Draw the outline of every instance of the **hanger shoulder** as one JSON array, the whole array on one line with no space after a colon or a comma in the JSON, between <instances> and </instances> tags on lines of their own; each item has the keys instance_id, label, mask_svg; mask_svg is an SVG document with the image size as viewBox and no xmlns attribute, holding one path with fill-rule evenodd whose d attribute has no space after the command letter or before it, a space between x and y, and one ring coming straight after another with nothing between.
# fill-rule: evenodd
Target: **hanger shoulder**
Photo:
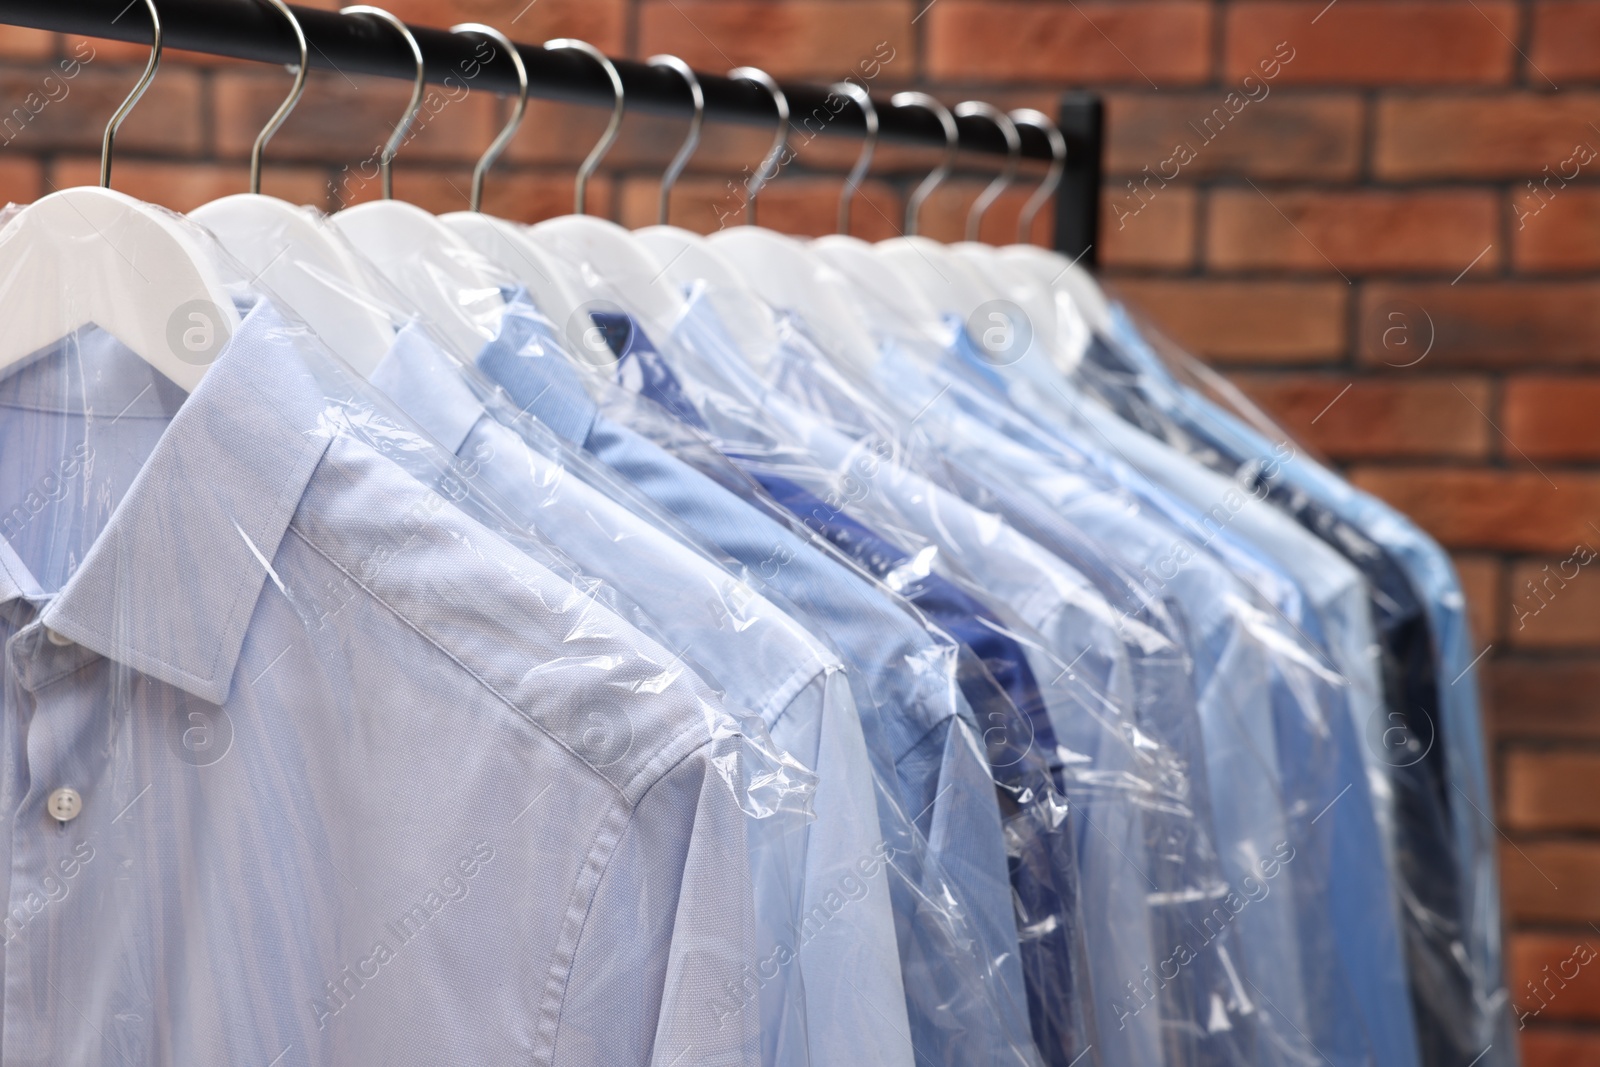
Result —
<instances>
[{"instance_id":1,"label":"hanger shoulder","mask_svg":"<svg viewBox=\"0 0 1600 1067\"><path fill-rule=\"evenodd\" d=\"M796 313L824 349L862 369L870 368L878 358L878 345L860 309L827 279L838 276L834 268L799 241L772 231L748 225L720 231L707 240L742 271L753 289L775 309Z\"/></svg>"},{"instance_id":2,"label":"hanger shoulder","mask_svg":"<svg viewBox=\"0 0 1600 1067\"><path fill-rule=\"evenodd\" d=\"M662 274L663 265L627 230L613 222L588 215L569 215L543 221L529 228L529 237L538 246L573 266L586 266L601 281L626 294L633 307L645 320L646 329L670 330L686 309L685 299Z\"/></svg>"},{"instance_id":3,"label":"hanger shoulder","mask_svg":"<svg viewBox=\"0 0 1600 1067\"><path fill-rule=\"evenodd\" d=\"M478 212L461 211L439 216L443 224L482 255L507 272L526 288L533 303L546 317L557 323L565 322L584 301L578 291L569 281L571 269L534 244L521 225Z\"/></svg>"},{"instance_id":4,"label":"hanger shoulder","mask_svg":"<svg viewBox=\"0 0 1600 1067\"><path fill-rule=\"evenodd\" d=\"M722 325L738 344L742 353L759 367L763 365L780 342L773 309L749 285L744 272L700 235L677 227L660 225L639 230L635 237L663 263L665 276L683 292L698 284L704 284L702 297L715 311Z\"/></svg>"},{"instance_id":5,"label":"hanger shoulder","mask_svg":"<svg viewBox=\"0 0 1600 1067\"><path fill-rule=\"evenodd\" d=\"M189 217L210 229L228 253L259 278L337 354L365 377L375 370L393 343L395 325L370 292L367 275L353 251L333 234L310 209L297 208L279 199L253 194L240 194L219 199L192 211Z\"/></svg>"},{"instance_id":6,"label":"hanger shoulder","mask_svg":"<svg viewBox=\"0 0 1600 1067\"><path fill-rule=\"evenodd\" d=\"M399 292L458 356L475 355L494 334L505 305L499 283L489 263L471 246L425 210L402 201L384 200L357 205L330 216L330 222Z\"/></svg>"},{"instance_id":7,"label":"hanger shoulder","mask_svg":"<svg viewBox=\"0 0 1600 1067\"><path fill-rule=\"evenodd\" d=\"M74 331L91 324L106 331L179 386L191 392L239 324L239 314L198 242L158 211L120 193L94 186L57 191L20 211L0 233L0 245L11 268L0 301L7 328L0 337L0 368L10 367Z\"/></svg>"}]
</instances>

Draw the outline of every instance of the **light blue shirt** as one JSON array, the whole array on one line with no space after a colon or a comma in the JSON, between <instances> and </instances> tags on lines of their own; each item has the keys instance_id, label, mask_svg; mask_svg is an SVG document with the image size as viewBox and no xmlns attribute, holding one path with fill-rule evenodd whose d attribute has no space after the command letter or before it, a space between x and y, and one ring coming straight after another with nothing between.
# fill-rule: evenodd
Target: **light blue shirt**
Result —
<instances>
[{"instance_id":1,"label":"light blue shirt","mask_svg":"<svg viewBox=\"0 0 1600 1067\"><path fill-rule=\"evenodd\" d=\"M745 738L715 692L569 577L467 515L472 501L427 488L449 462L380 416L263 303L253 309L189 398L105 334L89 326L0 379L0 500L24 502L30 520L0 543L0 638L4 638L4 964L3 1059L12 1064L361 1063L760 1064L759 1013L738 1009L721 1029L708 1019L708 1000L744 974L755 932L745 841L802 793Z\"/></svg>"},{"instance_id":2,"label":"light blue shirt","mask_svg":"<svg viewBox=\"0 0 1600 1067\"><path fill-rule=\"evenodd\" d=\"M626 592L657 624L672 646L706 670L734 702L762 716L775 743L815 772L814 821L803 834L804 896L793 909L784 898L788 875L779 870L771 895L778 906L764 930L752 979L761 989L765 1064L841 1063L858 1056L874 1063L910 1065L912 1057L901 977L870 762L854 700L838 657L754 588L655 527L582 479L586 457L545 453L557 445L538 436L534 425L414 328L406 329L370 380L436 440L466 462L474 478L519 522L540 530L584 570ZM787 980L796 957L804 980L802 999ZM790 1005L804 1007L800 1027L782 1016ZM787 857L765 857L780 868Z\"/></svg>"}]
</instances>

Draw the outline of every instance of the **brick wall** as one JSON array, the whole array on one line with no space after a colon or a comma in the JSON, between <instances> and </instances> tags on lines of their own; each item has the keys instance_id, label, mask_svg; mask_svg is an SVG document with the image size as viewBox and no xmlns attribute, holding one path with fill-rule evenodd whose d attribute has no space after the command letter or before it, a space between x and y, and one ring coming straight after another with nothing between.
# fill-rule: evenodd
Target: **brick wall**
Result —
<instances>
[{"instance_id":1,"label":"brick wall","mask_svg":"<svg viewBox=\"0 0 1600 1067\"><path fill-rule=\"evenodd\" d=\"M1573 552L1600 539L1600 0L933 0L392 0L395 13L422 24L489 21L523 41L578 35L615 54L677 53L702 70L754 63L784 77L827 80L867 74L879 90L928 87L951 103L971 97L1050 110L1058 89L1087 84L1107 94L1110 132L1102 262L1123 293L1260 400L1290 431L1346 467L1354 480L1412 514L1457 555L1484 657L1514 989L1536 978L1547 989L1521 1036L1528 1064L1600 1064L1600 965L1557 988L1578 944L1600 942L1600 570ZM174 54L121 136L115 185L181 210L245 187L248 145L289 84L283 71ZM95 178L100 127L144 60L140 48L0 31L0 99L46 101L29 123L0 132L0 194L17 201ZM327 208L376 195L358 168L404 106L405 86L320 73L269 151L265 191ZM572 169L605 123L601 111L537 104L489 187L489 209L533 221L568 209ZM438 211L465 207L472 156L490 141L505 106L483 93L434 100L433 114L396 163L397 193ZM657 175L684 126L633 119L590 195L598 210L635 226L653 221ZM762 197L762 222L794 233L831 229L840 168L855 146L816 140ZM673 200L674 222L707 230L739 205L728 180L763 154L766 134L713 128ZM908 171L929 156L889 151L855 212L857 234L876 239L896 232ZM946 187L929 205L923 231L955 238L978 174ZM984 233L1008 238L1024 190L1003 198ZM71 79L44 80L54 64L84 58Z\"/></svg>"}]
</instances>

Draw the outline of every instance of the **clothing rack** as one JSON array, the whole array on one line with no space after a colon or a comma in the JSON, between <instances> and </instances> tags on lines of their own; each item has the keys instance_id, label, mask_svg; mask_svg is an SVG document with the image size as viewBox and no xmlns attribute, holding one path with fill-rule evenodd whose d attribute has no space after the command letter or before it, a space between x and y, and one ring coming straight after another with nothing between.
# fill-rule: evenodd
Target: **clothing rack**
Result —
<instances>
[{"instance_id":1,"label":"clothing rack","mask_svg":"<svg viewBox=\"0 0 1600 1067\"><path fill-rule=\"evenodd\" d=\"M158 0L165 47L274 64L296 64L300 53L290 28L274 8L257 0ZM1091 267L1096 261L1104 109L1097 94L1075 91L1060 96L1057 121L1067 145L1065 169L1057 194L1054 248ZM312 68L413 80L414 60L400 36L376 20L290 5L306 36ZM149 43L152 28L145 5L124 0L0 0L0 23L137 43ZM590 58L575 51L552 51L519 42L532 97L610 107L613 93L608 78ZM694 113L684 83L676 73L628 60L615 60L629 110L688 118ZM707 121L769 126L776 117L770 95L757 84L700 73ZM438 29L412 26L431 83L440 83L472 62L479 39ZM946 138L936 117L924 109L876 100L882 141L942 148ZM981 117L957 118L961 151L1003 156L1007 148L998 128ZM796 124L812 113L829 114L827 87L782 82ZM824 135L864 136L866 115L852 100L820 128ZM515 94L519 88L511 63L485 64L475 82L496 93ZM1049 162L1051 154L1047 137L1036 128L1021 128L1023 158Z\"/></svg>"}]
</instances>

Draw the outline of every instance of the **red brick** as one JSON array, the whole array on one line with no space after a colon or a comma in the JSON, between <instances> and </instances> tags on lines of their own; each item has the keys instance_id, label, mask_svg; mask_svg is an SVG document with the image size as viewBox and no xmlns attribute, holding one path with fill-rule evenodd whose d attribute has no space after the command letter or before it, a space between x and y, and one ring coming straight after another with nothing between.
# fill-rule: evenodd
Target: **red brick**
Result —
<instances>
[{"instance_id":1,"label":"red brick","mask_svg":"<svg viewBox=\"0 0 1600 1067\"><path fill-rule=\"evenodd\" d=\"M56 42L56 35L48 32L7 25L0 27L0 57L11 59L50 59L54 53Z\"/></svg>"},{"instance_id":2,"label":"red brick","mask_svg":"<svg viewBox=\"0 0 1600 1067\"><path fill-rule=\"evenodd\" d=\"M1511 565L1507 629L1511 643L1520 648L1533 649L1577 648L1600 645L1600 563L1600 530L1591 530L1589 535L1557 555L1532 561L1522 560Z\"/></svg>"},{"instance_id":3,"label":"red brick","mask_svg":"<svg viewBox=\"0 0 1600 1067\"><path fill-rule=\"evenodd\" d=\"M301 102L268 145L269 159L356 166L361 159L375 155L406 110L411 87L397 80L363 77L348 80L337 74L313 73ZM491 94L429 85L422 108L396 158L396 172L417 160L474 161L498 133L495 102ZM236 159L246 158L262 126L281 103L287 88L283 77L257 69L249 72L226 72L216 76L214 98L218 154Z\"/></svg>"},{"instance_id":4,"label":"red brick","mask_svg":"<svg viewBox=\"0 0 1600 1067\"><path fill-rule=\"evenodd\" d=\"M8 155L0 158L0 204L7 203L27 204L37 199L47 190L43 187L41 167L37 161Z\"/></svg>"},{"instance_id":5,"label":"red brick","mask_svg":"<svg viewBox=\"0 0 1600 1067\"><path fill-rule=\"evenodd\" d=\"M1572 79L1591 80L1600 75L1600 56L1592 45L1600 35L1600 7L1587 0L1540 0L1532 5L1532 33L1527 56L1537 71L1530 72L1530 78L1539 79L1538 71L1555 80Z\"/></svg>"},{"instance_id":6,"label":"red brick","mask_svg":"<svg viewBox=\"0 0 1600 1067\"><path fill-rule=\"evenodd\" d=\"M915 11L909 0L780 0L756 3L721 0L659 0L641 4L639 11L639 46L641 56L663 52L679 56L696 69L721 72L738 65L755 65L777 78L804 78L834 81L853 74L873 79L892 68L902 80L911 78L916 62L912 21Z\"/></svg>"},{"instance_id":7,"label":"red brick","mask_svg":"<svg viewBox=\"0 0 1600 1067\"><path fill-rule=\"evenodd\" d=\"M1553 471L1555 486L1523 464L1521 470L1399 467L1359 467L1350 474L1354 483L1393 504L1445 545L1455 548L1566 554L1579 540L1600 538L1587 523L1600 513L1600 476L1566 470Z\"/></svg>"},{"instance_id":8,"label":"red brick","mask_svg":"<svg viewBox=\"0 0 1600 1067\"><path fill-rule=\"evenodd\" d=\"M1530 284L1462 282L1458 284L1380 283L1364 286L1360 300L1360 358L1373 365L1412 366L1433 370L1463 367L1581 366L1600 362L1600 283L1582 282Z\"/></svg>"},{"instance_id":9,"label":"red brick","mask_svg":"<svg viewBox=\"0 0 1600 1067\"><path fill-rule=\"evenodd\" d=\"M1497 738L1510 739L1600 741L1600 663L1587 656L1495 659L1487 665L1485 687L1492 731Z\"/></svg>"},{"instance_id":10,"label":"red brick","mask_svg":"<svg viewBox=\"0 0 1600 1067\"><path fill-rule=\"evenodd\" d=\"M1280 0L1247 0L1227 6L1225 69L1231 81L1273 72L1275 66L1261 66L1278 57L1278 80L1285 84L1361 85L1500 84L1509 80L1515 65L1516 5L1506 0L1476 0L1468 5L1449 0L1342 0L1329 6L1324 0L1285 3Z\"/></svg>"},{"instance_id":11,"label":"red brick","mask_svg":"<svg viewBox=\"0 0 1600 1067\"><path fill-rule=\"evenodd\" d=\"M1573 156L1576 145L1600 146L1600 137L1589 124L1600 111L1600 93L1570 91L1557 94L1518 92L1495 95L1443 94L1387 96L1378 101L1373 165L1378 178L1406 180L1433 178L1503 178L1520 181L1541 176L1545 165L1555 168Z\"/></svg>"},{"instance_id":12,"label":"red brick","mask_svg":"<svg viewBox=\"0 0 1600 1067\"><path fill-rule=\"evenodd\" d=\"M1600 1035L1565 1032L1556 1032L1530 1027L1519 1035L1523 1067L1600 1067Z\"/></svg>"},{"instance_id":13,"label":"red brick","mask_svg":"<svg viewBox=\"0 0 1600 1067\"><path fill-rule=\"evenodd\" d=\"M1150 174L1180 181L1239 174L1268 179L1312 178L1326 182L1355 177L1361 161L1362 103L1355 95L1305 95L1273 90L1269 96L1248 106L1224 125L1219 125L1212 110L1223 105L1223 95L1215 91L1149 94L1111 93L1106 96L1106 166L1111 173L1143 176L1148 166ZM1210 116L1213 121L1209 130L1201 124ZM1188 153L1178 153L1179 146L1187 146ZM1193 159L1179 165L1192 152Z\"/></svg>"},{"instance_id":14,"label":"red brick","mask_svg":"<svg viewBox=\"0 0 1600 1067\"><path fill-rule=\"evenodd\" d=\"M1530 1022L1583 1021L1600 1021L1600 937L1586 927L1580 927L1569 933L1519 933L1510 938L1507 957L1507 981L1518 1017Z\"/></svg>"},{"instance_id":15,"label":"red brick","mask_svg":"<svg viewBox=\"0 0 1600 1067\"><path fill-rule=\"evenodd\" d=\"M525 121L503 157L509 162L551 165L575 170L602 135L611 114L607 108L537 100L530 102ZM633 111L625 115L618 139L604 160L607 167L635 168L656 174L661 173L682 144L688 121ZM690 170L738 176L743 167L753 171L771 147L774 127L723 123L706 123L701 142L690 163ZM807 148L802 134L791 129L791 150L804 154ZM504 117L497 114L492 124L498 125ZM874 170L880 173L887 168L875 165Z\"/></svg>"},{"instance_id":16,"label":"red brick","mask_svg":"<svg viewBox=\"0 0 1600 1067\"><path fill-rule=\"evenodd\" d=\"M1234 380L1255 400L1275 416L1290 433L1334 459L1407 458L1487 458L1492 429L1467 408L1451 383L1434 380L1388 381L1361 380L1338 374L1298 375L1234 375ZM1454 382L1481 407L1489 406L1489 385L1483 379L1464 379Z\"/></svg>"},{"instance_id":17,"label":"red brick","mask_svg":"<svg viewBox=\"0 0 1600 1067\"><path fill-rule=\"evenodd\" d=\"M1513 186L1508 211L1512 227L1513 249L1512 262L1519 273L1557 272L1590 272L1600 269L1600 190L1583 187L1562 188L1557 169L1573 172L1570 165L1565 168L1553 168L1535 184L1531 179Z\"/></svg>"},{"instance_id":18,"label":"red brick","mask_svg":"<svg viewBox=\"0 0 1600 1067\"><path fill-rule=\"evenodd\" d=\"M1508 379L1505 387L1502 426L1508 436L1526 454L1537 459L1579 460L1600 458L1600 441L1596 413L1600 411L1600 380L1570 376L1518 376Z\"/></svg>"},{"instance_id":19,"label":"red brick","mask_svg":"<svg viewBox=\"0 0 1600 1067\"><path fill-rule=\"evenodd\" d=\"M784 232L818 235L835 231L839 185L824 179L808 178L776 183L760 194L757 217L763 226ZM725 182L706 176L681 179L672 192L670 223L700 233L711 233L725 225L737 224L744 216L730 214L739 208L739 199L728 190ZM852 234L867 240L880 240L900 233L902 204L893 187L870 181L865 183L852 208ZM656 223L659 183L652 179L631 178L624 184L620 221L631 229ZM718 210L728 217L719 224Z\"/></svg>"},{"instance_id":20,"label":"red brick","mask_svg":"<svg viewBox=\"0 0 1600 1067\"><path fill-rule=\"evenodd\" d=\"M248 191L248 166L237 164L222 165L196 162L171 163L131 159L114 162L112 187L135 197L183 213L219 198ZM315 168L267 168L263 171L263 192L296 203L324 207L327 197L326 172ZM60 188L98 184L99 161L98 157L70 157L54 162L50 179Z\"/></svg>"},{"instance_id":21,"label":"red brick","mask_svg":"<svg viewBox=\"0 0 1600 1067\"><path fill-rule=\"evenodd\" d=\"M1466 598L1471 642L1475 648L1501 640L1501 617L1504 611L1502 583L1502 568L1499 560L1489 556L1475 555L1458 555L1453 560Z\"/></svg>"},{"instance_id":22,"label":"red brick","mask_svg":"<svg viewBox=\"0 0 1600 1067\"><path fill-rule=\"evenodd\" d=\"M0 118L13 118L4 135L14 137L8 147L19 151L44 152L62 149L98 149L106 123L137 80L137 71L84 64L73 78L46 86L45 78L59 79L62 72L58 65L10 67L0 72L0 99L11 101L14 109L32 94L44 102L23 129L14 122L15 110L0 114ZM196 153L201 146L200 109L200 79L193 70L177 69L160 73L124 123L116 139L117 150ZM49 100L45 93L53 93L57 99Z\"/></svg>"},{"instance_id":23,"label":"red brick","mask_svg":"<svg viewBox=\"0 0 1600 1067\"><path fill-rule=\"evenodd\" d=\"M1205 82L1211 73L1212 5L1191 0L1149 0L1139 3L1118 3L1107 0L1086 0L1068 5L1032 3L1025 0L940 0L926 14L927 70L935 79L1004 82L1036 81L1059 84L1111 83L1158 87Z\"/></svg>"},{"instance_id":24,"label":"red brick","mask_svg":"<svg viewBox=\"0 0 1600 1067\"><path fill-rule=\"evenodd\" d=\"M1210 280L1134 281L1118 281L1115 288L1181 343L1201 357L1229 362L1265 364L1305 364L1336 358L1345 349L1348 288L1341 282L1241 282Z\"/></svg>"},{"instance_id":25,"label":"red brick","mask_svg":"<svg viewBox=\"0 0 1600 1067\"><path fill-rule=\"evenodd\" d=\"M1517 920L1535 922L1579 923L1600 922L1600 844L1560 841L1503 843L1499 864L1507 914Z\"/></svg>"},{"instance_id":26,"label":"red brick","mask_svg":"<svg viewBox=\"0 0 1600 1067\"><path fill-rule=\"evenodd\" d=\"M1600 809L1593 803L1595 782L1600 776L1600 753L1518 749L1508 755L1505 761L1503 810L1506 828L1528 831L1600 830Z\"/></svg>"},{"instance_id":27,"label":"red brick","mask_svg":"<svg viewBox=\"0 0 1600 1067\"><path fill-rule=\"evenodd\" d=\"M1326 273L1340 272L1433 271L1455 275L1488 249L1473 269L1486 270L1498 265L1500 255L1492 245L1497 237L1498 205L1490 191L1456 190L1325 192L1248 188L1216 190L1210 198L1207 226L1209 264L1220 270L1281 269Z\"/></svg>"},{"instance_id":28,"label":"red brick","mask_svg":"<svg viewBox=\"0 0 1600 1067\"><path fill-rule=\"evenodd\" d=\"M485 187L483 211L513 221L532 223L573 213L575 177L572 173L544 171L536 172L497 169L488 176ZM609 218L615 180L602 173L591 180L587 194L590 200L590 211ZM452 205L439 210L462 210L462 198L470 198L470 174L463 177L447 176L461 194L445 186L438 194L440 201Z\"/></svg>"},{"instance_id":29,"label":"red brick","mask_svg":"<svg viewBox=\"0 0 1600 1067\"><path fill-rule=\"evenodd\" d=\"M1179 270L1192 266L1196 260L1197 207L1198 195L1195 190L1174 185L1141 204L1136 213L1116 210L1123 202L1113 183L1102 195L1100 263L1107 269L1136 268Z\"/></svg>"},{"instance_id":30,"label":"red brick","mask_svg":"<svg viewBox=\"0 0 1600 1067\"><path fill-rule=\"evenodd\" d=\"M66 53L77 55L93 62L109 65L123 65L135 69L148 58L149 42L128 42L76 35L62 35L62 44ZM183 55L186 59L189 53L170 52L164 48L162 68L166 69L168 55ZM148 20L144 24L148 33Z\"/></svg>"}]
</instances>

